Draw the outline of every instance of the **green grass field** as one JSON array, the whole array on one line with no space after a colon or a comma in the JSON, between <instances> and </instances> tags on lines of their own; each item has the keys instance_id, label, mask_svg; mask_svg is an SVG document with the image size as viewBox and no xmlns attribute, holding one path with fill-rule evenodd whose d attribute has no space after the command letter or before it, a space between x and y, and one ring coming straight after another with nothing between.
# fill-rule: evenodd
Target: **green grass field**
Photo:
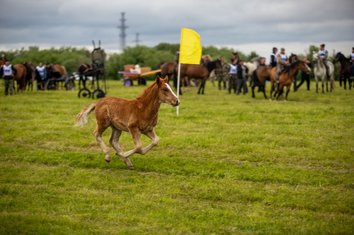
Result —
<instances>
[{"instance_id":1,"label":"green grass field","mask_svg":"<svg viewBox=\"0 0 354 235\"><path fill-rule=\"evenodd\" d=\"M354 234L354 91L343 90L338 84L334 93L316 94L312 83L312 90L307 92L303 86L297 93L290 92L288 102L265 100L260 92L254 100L250 94L243 96L230 95L225 91L219 91L208 82L205 96L197 95L195 87L187 89L181 99L180 116L176 118L175 109L167 105L161 105L157 130L161 143L145 155L135 155L131 157L135 170L128 170L122 161L116 156L109 165L104 160L104 155L92 135L95 123L92 113L88 125L82 128L74 126L75 115L85 106L94 100L77 98L77 91L27 92L10 97L4 97L3 79L1 81L0 97L0 234ZM136 97L144 87L123 87L119 81L109 81L109 95L131 98ZM133 147L131 137L125 132L120 140L125 151ZM103 136L108 144L110 129ZM149 143L148 138L143 138L144 145Z\"/></svg>"}]
</instances>

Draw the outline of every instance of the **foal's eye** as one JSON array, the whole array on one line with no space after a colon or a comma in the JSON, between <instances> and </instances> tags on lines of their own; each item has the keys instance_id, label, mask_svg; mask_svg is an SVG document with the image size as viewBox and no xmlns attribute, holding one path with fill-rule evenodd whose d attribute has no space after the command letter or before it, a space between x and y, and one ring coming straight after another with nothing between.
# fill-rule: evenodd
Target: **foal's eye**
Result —
<instances>
[{"instance_id":1,"label":"foal's eye","mask_svg":"<svg viewBox=\"0 0 354 235\"><path fill-rule=\"evenodd\" d=\"M163 92L168 92L168 88L163 88L163 90L162 88Z\"/></svg>"}]
</instances>

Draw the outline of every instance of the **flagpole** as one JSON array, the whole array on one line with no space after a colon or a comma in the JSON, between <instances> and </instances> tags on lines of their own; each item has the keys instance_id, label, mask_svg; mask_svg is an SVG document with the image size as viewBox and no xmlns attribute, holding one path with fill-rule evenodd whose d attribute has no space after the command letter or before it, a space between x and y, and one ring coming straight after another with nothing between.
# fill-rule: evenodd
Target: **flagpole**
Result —
<instances>
[{"instance_id":1,"label":"flagpole","mask_svg":"<svg viewBox=\"0 0 354 235\"><path fill-rule=\"evenodd\" d=\"M179 100L180 88L180 73L181 65L182 64L178 63L178 69L177 84L177 97ZM179 104L176 108L176 115L179 116Z\"/></svg>"}]
</instances>

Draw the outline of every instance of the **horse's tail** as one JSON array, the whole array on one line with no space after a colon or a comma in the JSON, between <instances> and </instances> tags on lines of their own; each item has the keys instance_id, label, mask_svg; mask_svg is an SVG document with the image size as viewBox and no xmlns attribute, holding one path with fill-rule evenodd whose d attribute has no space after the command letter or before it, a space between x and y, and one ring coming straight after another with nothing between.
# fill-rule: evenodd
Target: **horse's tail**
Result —
<instances>
[{"instance_id":1,"label":"horse's tail","mask_svg":"<svg viewBox=\"0 0 354 235\"><path fill-rule=\"evenodd\" d=\"M88 115L95 109L96 105L96 103L92 103L94 104L91 104L83 109L76 117L76 122L75 122L77 126L85 126L83 125L87 124L88 120Z\"/></svg>"}]
</instances>

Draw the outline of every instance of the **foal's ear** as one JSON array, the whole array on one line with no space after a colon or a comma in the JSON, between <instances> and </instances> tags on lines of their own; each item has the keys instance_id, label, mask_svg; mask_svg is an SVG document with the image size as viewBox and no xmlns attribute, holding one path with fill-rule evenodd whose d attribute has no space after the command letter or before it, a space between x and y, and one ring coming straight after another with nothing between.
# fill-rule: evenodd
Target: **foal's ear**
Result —
<instances>
[{"instance_id":1,"label":"foal's ear","mask_svg":"<svg viewBox=\"0 0 354 235\"><path fill-rule=\"evenodd\" d=\"M167 83L169 82L168 76L163 77L165 78L162 78L166 84Z\"/></svg>"},{"instance_id":2,"label":"foal's ear","mask_svg":"<svg viewBox=\"0 0 354 235\"><path fill-rule=\"evenodd\" d=\"M159 87L161 83L162 83L161 78L160 76L159 76L160 75L156 76L156 83Z\"/></svg>"},{"instance_id":3,"label":"foal's ear","mask_svg":"<svg viewBox=\"0 0 354 235\"><path fill-rule=\"evenodd\" d=\"M159 87L160 86L162 82L168 83L168 76L167 76L164 78L163 78L158 75L157 77L156 75L156 83Z\"/></svg>"}]
</instances>

